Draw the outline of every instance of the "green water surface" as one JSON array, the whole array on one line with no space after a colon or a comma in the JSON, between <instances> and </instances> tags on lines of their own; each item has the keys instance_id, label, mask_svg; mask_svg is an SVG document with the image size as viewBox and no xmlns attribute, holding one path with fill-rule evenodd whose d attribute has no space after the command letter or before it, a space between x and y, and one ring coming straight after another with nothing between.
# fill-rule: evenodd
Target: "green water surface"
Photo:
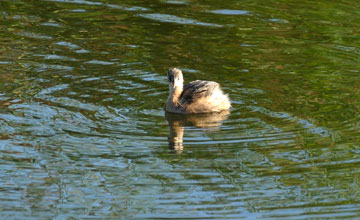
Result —
<instances>
[{"instance_id":1,"label":"green water surface","mask_svg":"<svg viewBox=\"0 0 360 220\"><path fill-rule=\"evenodd\" d=\"M263 1L173 0L62 0L16 1L0 0L0 218L21 219L264 219L360 219L360 114L360 4L356 1L305 1L269 0ZM166 71L173 66L183 69L185 82L199 79L217 81L233 101L231 115L210 115L182 117L165 114L163 107L168 95Z\"/></svg>"}]
</instances>

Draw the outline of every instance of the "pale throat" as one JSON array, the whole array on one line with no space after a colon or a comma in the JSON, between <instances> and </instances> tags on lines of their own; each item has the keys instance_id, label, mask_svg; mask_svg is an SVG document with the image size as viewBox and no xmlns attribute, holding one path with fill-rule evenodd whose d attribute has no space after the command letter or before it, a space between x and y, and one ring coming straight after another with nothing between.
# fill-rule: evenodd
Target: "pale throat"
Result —
<instances>
[{"instance_id":1,"label":"pale throat","mask_svg":"<svg viewBox=\"0 0 360 220\"><path fill-rule=\"evenodd\" d=\"M177 105L179 101L179 98L183 90L183 86L182 84L180 85L176 85L174 89L170 84L169 87L170 90L168 100L170 100L173 104Z\"/></svg>"}]
</instances>

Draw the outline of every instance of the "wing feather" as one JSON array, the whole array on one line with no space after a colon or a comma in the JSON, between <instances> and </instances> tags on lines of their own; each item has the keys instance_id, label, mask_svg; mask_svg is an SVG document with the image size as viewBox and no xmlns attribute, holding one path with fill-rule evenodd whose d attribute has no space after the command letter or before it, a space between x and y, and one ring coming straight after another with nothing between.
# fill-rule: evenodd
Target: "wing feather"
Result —
<instances>
[{"instance_id":1,"label":"wing feather","mask_svg":"<svg viewBox=\"0 0 360 220\"><path fill-rule=\"evenodd\" d=\"M219 84L215 82L211 81L205 81L197 80L184 85L183 91L180 97L181 102L184 103L188 104L192 103L201 98L208 97L206 96L211 96L214 91L219 87Z\"/></svg>"}]
</instances>

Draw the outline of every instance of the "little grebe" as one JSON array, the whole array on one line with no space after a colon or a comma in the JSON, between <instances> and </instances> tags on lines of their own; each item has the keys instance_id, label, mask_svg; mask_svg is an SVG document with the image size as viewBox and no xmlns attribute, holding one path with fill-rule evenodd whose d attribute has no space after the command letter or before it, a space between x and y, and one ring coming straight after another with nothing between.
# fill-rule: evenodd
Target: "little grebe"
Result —
<instances>
[{"instance_id":1,"label":"little grebe","mask_svg":"<svg viewBox=\"0 0 360 220\"><path fill-rule=\"evenodd\" d=\"M220 87L218 83L210 81L205 81L197 80L184 85L183 84L183 75L181 70L176 68L171 68L167 73L169 84L169 96L165 107L168 112L185 114L194 113L206 113L228 111L231 107L231 103L229 99L227 94L224 94Z\"/></svg>"}]
</instances>

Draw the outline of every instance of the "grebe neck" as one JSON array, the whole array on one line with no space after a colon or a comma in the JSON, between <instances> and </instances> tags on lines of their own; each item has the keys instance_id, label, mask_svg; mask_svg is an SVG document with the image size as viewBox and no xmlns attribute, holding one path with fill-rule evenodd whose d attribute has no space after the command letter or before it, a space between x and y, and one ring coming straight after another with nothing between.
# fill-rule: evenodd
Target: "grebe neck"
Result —
<instances>
[{"instance_id":1,"label":"grebe neck","mask_svg":"<svg viewBox=\"0 0 360 220\"><path fill-rule=\"evenodd\" d=\"M170 89L169 93L168 102L171 102L174 106L178 106L179 104L179 99L181 94L183 90L183 86L177 86L174 88L171 87L171 84L169 87Z\"/></svg>"}]
</instances>

